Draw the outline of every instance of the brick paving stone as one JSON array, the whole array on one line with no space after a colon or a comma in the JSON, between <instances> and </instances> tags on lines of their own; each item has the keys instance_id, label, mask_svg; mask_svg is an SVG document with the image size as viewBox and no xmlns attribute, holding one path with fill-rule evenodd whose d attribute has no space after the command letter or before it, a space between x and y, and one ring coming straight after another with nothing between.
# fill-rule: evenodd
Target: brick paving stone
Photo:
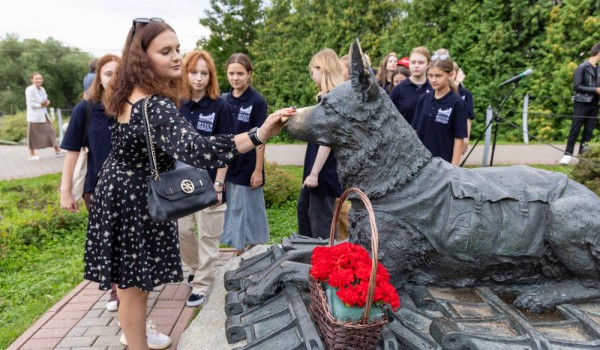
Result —
<instances>
[{"instance_id":1,"label":"brick paving stone","mask_svg":"<svg viewBox=\"0 0 600 350\"><path fill-rule=\"evenodd\" d=\"M70 303L62 307L61 311L72 311L89 310L93 303Z\"/></svg>"},{"instance_id":2,"label":"brick paving stone","mask_svg":"<svg viewBox=\"0 0 600 350\"><path fill-rule=\"evenodd\" d=\"M93 310L89 310L86 314L85 312L85 318L98 318L99 316L103 314L104 310L98 309L91 309Z\"/></svg>"},{"instance_id":3,"label":"brick paving stone","mask_svg":"<svg viewBox=\"0 0 600 350\"><path fill-rule=\"evenodd\" d=\"M81 337L87 331L88 327L84 326L75 326L75 327L71 329L71 331L65 336L68 337Z\"/></svg>"},{"instance_id":4,"label":"brick paving stone","mask_svg":"<svg viewBox=\"0 0 600 350\"><path fill-rule=\"evenodd\" d=\"M95 309L105 309L106 307L106 301L102 300L98 301L90 308Z\"/></svg>"},{"instance_id":5,"label":"brick paving stone","mask_svg":"<svg viewBox=\"0 0 600 350\"><path fill-rule=\"evenodd\" d=\"M112 319L110 318L85 318L80 320L77 324L78 327L94 327L105 326L109 325L112 321Z\"/></svg>"},{"instance_id":6,"label":"brick paving stone","mask_svg":"<svg viewBox=\"0 0 600 350\"><path fill-rule=\"evenodd\" d=\"M177 315L181 312L181 308L175 310L171 309L152 309L148 317L152 319L155 319L159 317L167 317Z\"/></svg>"},{"instance_id":7,"label":"brick paving stone","mask_svg":"<svg viewBox=\"0 0 600 350\"><path fill-rule=\"evenodd\" d=\"M87 310L67 311L61 311L57 313L53 317L53 319L57 320L58 319L80 319L85 316L87 316Z\"/></svg>"},{"instance_id":8,"label":"brick paving stone","mask_svg":"<svg viewBox=\"0 0 600 350\"><path fill-rule=\"evenodd\" d=\"M95 336L82 336L80 337L66 337L62 339L62 341L58 344L57 348L86 347L90 347L88 346L94 345L93 344L97 337Z\"/></svg>"},{"instance_id":9,"label":"brick paving stone","mask_svg":"<svg viewBox=\"0 0 600 350\"><path fill-rule=\"evenodd\" d=\"M103 346L94 346L90 347L73 347L69 350L107 350L107 347ZM123 348L125 348L124 346Z\"/></svg>"},{"instance_id":10,"label":"brick paving stone","mask_svg":"<svg viewBox=\"0 0 600 350\"><path fill-rule=\"evenodd\" d=\"M97 303L101 295L76 295L68 302L71 303L82 303L93 304Z\"/></svg>"},{"instance_id":11,"label":"brick paving stone","mask_svg":"<svg viewBox=\"0 0 600 350\"><path fill-rule=\"evenodd\" d=\"M92 345L95 346L99 346L114 347L118 348L125 349L125 346L122 345L119 340L120 338L120 331L119 334L111 336L99 336Z\"/></svg>"},{"instance_id":12,"label":"brick paving stone","mask_svg":"<svg viewBox=\"0 0 600 350\"><path fill-rule=\"evenodd\" d=\"M179 300L158 300L153 306L154 309L182 309L182 307L186 304L184 303L183 303Z\"/></svg>"},{"instance_id":13,"label":"brick paving stone","mask_svg":"<svg viewBox=\"0 0 600 350\"><path fill-rule=\"evenodd\" d=\"M113 336L117 334L120 330L120 327L116 326L90 326L92 327L88 327L88 329L84 334L84 336Z\"/></svg>"},{"instance_id":14,"label":"brick paving stone","mask_svg":"<svg viewBox=\"0 0 600 350\"><path fill-rule=\"evenodd\" d=\"M157 299L160 300L172 300L178 288L178 285L171 284L165 285L163 290Z\"/></svg>"},{"instance_id":15,"label":"brick paving stone","mask_svg":"<svg viewBox=\"0 0 600 350\"><path fill-rule=\"evenodd\" d=\"M59 319L53 318L43 325L43 328L71 328L76 324L77 324L79 320L75 318L65 319Z\"/></svg>"},{"instance_id":16,"label":"brick paving stone","mask_svg":"<svg viewBox=\"0 0 600 350\"><path fill-rule=\"evenodd\" d=\"M184 301L188 298L190 293L190 289L188 285L186 284L180 284L177 289L176 293L173 297L174 300Z\"/></svg>"},{"instance_id":17,"label":"brick paving stone","mask_svg":"<svg viewBox=\"0 0 600 350\"><path fill-rule=\"evenodd\" d=\"M62 338L70 331L71 327L57 328L47 328L43 327L35 333L31 338L33 339L42 338Z\"/></svg>"},{"instance_id":18,"label":"brick paving stone","mask_svg":"<svg viewBox=\"0 0 600 350\"><path fill-rule=\"evenodd\" d=\"M45 338L43 339L30 339L18 349L21 350L37 350L54 349L57 344L61 341L61 338Z\"/></svg>"},{"instance_id":19,"label":"brick paving stone","mask_svg":"<svg viewBox=\"0 0 600 350\"><path fill-rule=\"evenodd\" d=\"M106 349L109 350L125 350L126 348L125 346L121 345L119 346L110 346Z\"/></svg>"}]
</instances>

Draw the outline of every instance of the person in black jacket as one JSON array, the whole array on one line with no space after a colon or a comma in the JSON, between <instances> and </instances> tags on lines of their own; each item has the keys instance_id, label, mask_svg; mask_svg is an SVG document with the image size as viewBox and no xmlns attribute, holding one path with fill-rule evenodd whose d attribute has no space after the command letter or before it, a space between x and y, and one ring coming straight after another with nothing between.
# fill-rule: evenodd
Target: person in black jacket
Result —
<instances>
[{"instance_id":1,"label":"person in black jacket","mask_svg":"<svg viewBox=\"0 0 600 350\"><path fill-rule=\"evenodd\" d=\"M579 65L575 71L573 79L573 83L575 94L573 98L574 104L572 123L567 142L567 146L564 155L560 161L561 164L568 165L572 159L575 144L579 134L582 124L583 126L583 133L580 145L579 154L584 153L587 149L587 143L591 140L594 128L597 121L599 109L600 81L600 68L598 64L600 61L600 43L596 43L591 50L591 55L586 61Z\"/></svg>"}]
</instances>

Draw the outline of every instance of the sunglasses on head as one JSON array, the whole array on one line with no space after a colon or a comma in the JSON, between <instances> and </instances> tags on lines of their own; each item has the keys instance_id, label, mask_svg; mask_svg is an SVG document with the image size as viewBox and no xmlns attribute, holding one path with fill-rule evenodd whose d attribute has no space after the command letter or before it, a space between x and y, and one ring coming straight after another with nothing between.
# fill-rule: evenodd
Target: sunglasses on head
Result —
<instances>
[{"instance_id":1,"label":"sunglasses on head","mask_svg":"<svg viewBox=\"0 0 600 350\"><path fill-rule=\"evenodd\" d=\"M160 22L164 22L164 20L160 18L152 17L154 18L137 18L133 19L132 30L132 34L131 38L133 39L133 38L135 34L137 24L147 24L151 22L157 21Z\"/></svg>"},{"instance_id":2,"label":"sunglasses on head","mask_svg":"<svg viewBox=\"0 0 600 350\"><path fill-rule=\"evenodd\" d=\"M431 59L432 61L437 60L445 60L451 57L447 54L442 54L440 55L434 54Z\"/></svg>"}]
</instances>

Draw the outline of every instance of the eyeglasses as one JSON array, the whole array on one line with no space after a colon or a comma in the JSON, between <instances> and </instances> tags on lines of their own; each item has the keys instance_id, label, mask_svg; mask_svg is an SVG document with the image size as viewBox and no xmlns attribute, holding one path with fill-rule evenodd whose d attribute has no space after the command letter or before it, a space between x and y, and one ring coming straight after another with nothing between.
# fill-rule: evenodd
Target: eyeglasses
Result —
<instances>
[{"instance_id":1,"label":"eyeglasses","mask_svg":"<svg viewBox=\"0 0 600 350\"><path fill-rule=\"evenodd\" d=\"M442 54L440 55L434 54L431 58L432 61L437 60L445 60L450 58L451 57L447 54Z\"/></svg>"},{"instance_id":2,"label":"eyeglasses","mask_svg":"<svg viewBox=\"0 0 600 350\"><path fill-rule=\"evenodd\" d=\"M160 18L152 17L154 18L137 18L133 19L131 40L132 38L133 40L135 33L137 24L147 24L151 22L157 21L160 22L164 22L164 20Z\"/></svg>"}]
</instances>

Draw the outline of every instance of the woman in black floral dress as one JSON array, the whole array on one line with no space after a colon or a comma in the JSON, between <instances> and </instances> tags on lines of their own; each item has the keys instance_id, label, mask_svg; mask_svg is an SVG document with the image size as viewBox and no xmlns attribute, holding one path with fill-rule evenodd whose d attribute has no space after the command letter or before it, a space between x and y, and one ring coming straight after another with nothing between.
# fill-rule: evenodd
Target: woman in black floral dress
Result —
<instances>
[{"instance_id":1,"label":"woman in black floral dress","mask_svg":"<svg viewBox=\"0 0 600 350\"><path fill-rule=\"evenodd\" d=\"M161 19L135 19L123 51L121 64L104 100L107 114L116 118L112 131L113 148L99 175L97 186L92 197L85 255L85 278L100 283L100 289L108 290L111 282L117 283L119 299L119 320L125 336L120 339L132 349L165 348L171 343L169 338L158 333L158 337L146 336L146 311L148 294L155 286L183 280L176 221L157 223L151 221L148 214L146 193L147 187L146 177L150 174L142 117L144 99L151 95L148 114L157 151L156 157L160 172L172 169L176 159L200 168L221 168L238 154L251 150L279 132L282 126L281 117L292 115L293 109L284 109L271 114L260 129L237 135L220 135L204 138L180 115L173 101L178 101L178 86L181 74L181 59L178 40L172 28Z\"/></svg>"}]
</instances>

